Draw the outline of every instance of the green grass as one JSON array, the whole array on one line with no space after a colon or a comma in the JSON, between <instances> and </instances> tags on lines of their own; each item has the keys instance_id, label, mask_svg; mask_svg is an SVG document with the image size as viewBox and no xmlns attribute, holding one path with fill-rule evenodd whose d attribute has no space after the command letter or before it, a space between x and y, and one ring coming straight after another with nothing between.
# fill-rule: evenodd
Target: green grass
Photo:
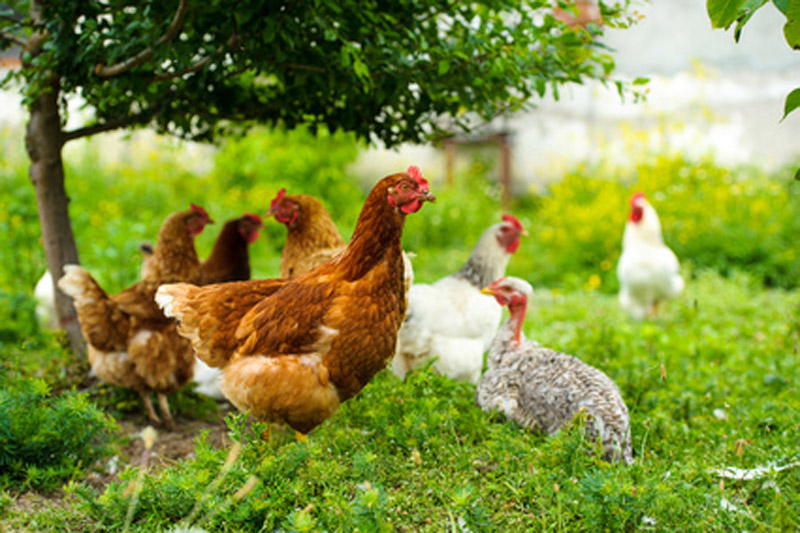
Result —
<instances>
[{"instance_id":1,"label":"green grass","mask_svg":"<svg viewBox=\"0 0 800 533\"><path fill-rule=\"evenodd\" d=\"M750 468L775 462L778 466L799 460L800 405L797 321L794 317L798 293L762 289L743 274L727 280L711 272L699 272L684 296L667 307L661 319L650 323L633 323L619 311L614 297L596 292L557 293L538 290L525 328L529 337L577 356L607 372L617 382L630 409L636 458L633 467L606 464L586 453L594 447L577 428L550 438L531 434L473 406L474 387L438 376L429 369L413 373L404 383L384 371L355 398L344 404L336 415L312 433L308 444L296 444L289 432L275 432L271 444L257 438L264 426L249 427L239 415L229 418L233 439L244 443L240 456L217 489L203 495L219 472L229 450L213 450L199 437L196 458L145 476L133 523L136 529L157 532L183 520L200 500L199 523L210 531L329 530L521 530L628 530L651 526L658 530L790 530L800 528L800 467L748 481L721 481L710 469L726 466ZM130 500L125 488L138 474L133 468L123 475L123 481L100 492L74 483L70 491L76 498L69 510L37 517L48 523L108 532L123 527ZM260 483L238 503L230 498L253 475ZM231 505L206 522L202 520L217 507ZM722 509L723 498L740 510Z\"/></svg>"},{"instance_id":2,"label":"green grass","mask_svg":"<svg viewBox=\"0 0 800 533\"><path fill-rule=\"evenodd\" d=\"M270 444L257 438L265 427L236 414L228 419L232 439L244 445L226 475L221 474L229 449L216 450L199 434L195 458L149 470L142 478L138 499L132 505L140 469L128 466L117 483L99 489L83 481L78 470L64 473L66 498L52 508L11 511L16 493L0 494L0 524L12 530L99 531L161 531L191 521L211 531L365 531L660 530L770 531L800 529L800 466L754 480L721 480L711 469L727 466L746 468L800 461L800 322L800 290L767 288L764 283L793 287L796 213L793 185L750 170L742 172L673 157L627 171L652 188L671 179L658 171L672 170L674 185L659 206L668 240L682 242L687 291L652 322L632 322L619 308L614 293L613 269L628 190L640 185L627 178L624 187L606 182L614 169L600 168L596 181L581 167L548 196L521 198L513 209L533 231L511 263L508 272L531 280L536 288L525 329L528 336L599 367L616 381L631 412L635 464L627 467L595 460L579 426L549 437L531 434L474 406L474 387L438 376L428 369L413 373L404 383L384 371L301 444L287 431L274 431ZM123 287L137 276L139 240L152 240L162 216L193 201L206 205L217 220L245 211L263 212L277 188L321 193L345 235L351 228L365 191L343 170L357 151L351 140L337 135L322 139L324 149L310 150L306 133L255 136L223 147L207 175L192 175L179 151L150 146L135 154L121 154L119 168L96 162L97 146L71 155L71 206L82 259L112 291ZM6 366L23 376L41 375L55 392L71 389L81 364L35 322L29 291L43 267L32 193L20 162L9 157L9 170L0 183L0 228L8 233L11 245L0 249L0 347ZM439 201L409 219L403 240L414 253L417 280L429 282L458 268L486 223L500 217L485 164L477 160L455 188L434 184ZM285 229L270 221L253 251L256 276L275 273ZM91 390L92 398L111 414L140 409L134 396L111 387ZM694 182L699 196L740 204L742 209L692 212ZM175 403L184 416L201 416L206 406L182 392ZM758 212L760 223L747 230L747 210L768 200L775 209ZM214 231L201 235L201 255L209 250ZM253 475L259 481L248 493L234 495ZM728 227L735 235L732 243L720 243Z\"/></svg>"}]
</instances>

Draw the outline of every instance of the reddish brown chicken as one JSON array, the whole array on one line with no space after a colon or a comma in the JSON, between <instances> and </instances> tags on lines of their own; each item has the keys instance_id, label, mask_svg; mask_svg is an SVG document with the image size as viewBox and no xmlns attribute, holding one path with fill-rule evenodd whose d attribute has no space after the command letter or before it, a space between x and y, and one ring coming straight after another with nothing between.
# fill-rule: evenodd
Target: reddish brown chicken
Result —
<instances>
[{"instance_id":1,"label":"reddish brown chicken","mask_svg":"<svg viewBox=\"0 0 800 533\"><path fill-rule=\"evenodd\" d=\"M249 256L249 245L256 241L263 223L261 217L254 214L245 214L239 218L227 221L224 225L217 238L213 249L208 259L201 263L201 285L236 281L249 280L251 275ZM194 391L217 400L223 400L224 396L220 390L219 385L220 370L216 368L211 368L196 357L193 372Z\"/></svg>"},{"instance_id":2,"label":"reddish brown chicken","mask_svg":"<svg viewBox=\"0 0 800 533\"><path fill-rule=\"evenodd\" d=\"M200 284L207 284L246 280L250 279L251 274L248 247L259 237L259 231L263 224L261 216L247 213L236 219L229 220L225 223L216 240L210 256L200 264ZM142 280L157 274L154 268L155 261L154 248L150 243L142 243L139 248L143 256L141 271Z\"/></svg>"},{"instance_id":3,"label":"reddish brown chicken","mask_svg":"<svg viewBox=\"0 0 800 533\"><path fill-rule=\"evenodd\" d=\"M271 204L268 216L274 216L277 221L283 223L287 229L287 240L282 252L280 264L280 278L290 279L305 273L338 254L345 249L346 244L324 206L316 199L307 195L286 195L285 189L281 189Z\"/></svg>"},{"instance_id":4,"label":"reddish brown chicken","mask_svg":"<svg viewBox=\"0 0 800 533\"><path fill-rule=\"evenodd\" d=\"M206 225L213 222L203 208L191 203L190 210L174 213L167 218L160 228L155 249L152 258L147 259L147 266L142 279L164 283L183 281L195 283L201 281L200 263L195 249L194 238L202 232Z\"/></svg>"},{"instance_id":5,"label":"reddish brown chicken","mask_svg":"<svg viewBox=\"0 0 800 533\"><path fill-rule=\"evenodd\" d=\"M191 209L172 214L165 220L159 232L157 246L148 262L147 278L117 294L109 296L85 269L77 265L65 265L65 274L58 282L59 289L73 298L82 332L88 343L88 356L93 370L101 380L111 384L136 390L141 395L150 421L161 423L150 401L150 392L156 392L166 422L170 427L174 426L166 396L191 380L194 358L190 342L178 335L174 321L165 317L154 301L155 292L161 283L183 280L200 281L200 266L194 247L194 239L211 220L202 208L192 205Z\"/></svg>"},{"instance_id":6,"label":"reddish brown chicken","mask_svg":"<svg viewBox=\"0 0 800 533\"><path fill-rule=\"evenodd\" d=\"M239 218L227 221L220 232L210 256L201 265L201 279L200 283L204 285L223 282L249 280L251 275L248 246L257 240L261 228L263 224L260 216L253 214L245 214Z\"/></svg>"},{"instance_id":7,"label":"reddish brown chicken","mask_svg":"<svg viewBox=\"0 0 800 533\"><path fill-rule=\"evenodd\" d=\"M223 367L222 390L236 407L260 419L285 423L303 433L310 431L334 413L340 403L356 395L392 357L405 308L404 261L401 246L402 231L406 216L419 210L425 201L435 201L417 167L410 167L408 172L391 175L378 182L369 195L362 209L351 241L341 254L293 280L269 280L233 283L198 287L184 283L161 286L155 299L168 315L178 319L180 333L191 340L198 356L210 365Z\"/></svg>"}]
</instances>

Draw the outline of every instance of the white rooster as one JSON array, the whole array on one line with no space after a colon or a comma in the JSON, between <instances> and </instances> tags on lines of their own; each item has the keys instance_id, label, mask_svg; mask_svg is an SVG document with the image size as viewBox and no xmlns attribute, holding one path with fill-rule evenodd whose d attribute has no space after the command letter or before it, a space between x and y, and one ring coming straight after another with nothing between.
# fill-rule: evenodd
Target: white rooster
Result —
<instances>
[{"instance_id":1,"label":"white rooster","mask_svg":"<svg viewBox=\"0 0 800 533\"><path fill-rule=\"evenodd\" d=\"M610 461L632 462L629 413L617 386L606 374L572 356L554 351L526 339L522 331L529 297L533 293L530 284L520 278L508 277L495 281L483 290L497 299L498 303L509 307L510 317L497 333L489 351L486 371L476 389L476 404L486 412L497 411L526 428L548 434L555 433L582 409L587 415L587 436L592 440L599 437L603 444L605 458Z\"/></svg>"},{"instance_id":2,"label":"white rooster","mask_svg":"<svg viewBox=\"0 0 800 533\"><path fill-rule=\"evenodd\" d=\"M638 192L631 197L631 213L623 234L622 252L617 268L617 274L620 285L619 300L621 306L636 319L642 319L649 315L653 316L657 314L659 303L673 298L680 294L684 287L684 281L680 274L678 259L671 249L664 244L659 219L655 210L645 198L644 193Z\"/></svg>"},{"instance_id":3,"label":"white rooster","mask_svg":"<svg viewBox=\"0 0 800 533\"><path fill-rule=\"evenodd\" d=\"M406 318L398 334L398 347L391 367L398 377L404 378L408 371L436 357L434 368L452 378L477 383L482 369L483 355L488 348L500 323L503 308L492 297L480 293L481 288L504 274L511 255L519 248L520 236L528 235L521 223L514 216L506 214L502 218L503 222L489 227L481 236L468 259L459 271L432 284L414 284L408 292L408 309Z\"/></svg>"}]
</instances>

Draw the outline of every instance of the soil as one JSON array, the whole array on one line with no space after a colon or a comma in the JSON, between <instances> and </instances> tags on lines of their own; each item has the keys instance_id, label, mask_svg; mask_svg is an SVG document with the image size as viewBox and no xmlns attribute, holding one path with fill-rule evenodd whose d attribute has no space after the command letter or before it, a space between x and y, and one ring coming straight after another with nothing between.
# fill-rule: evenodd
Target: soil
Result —
<instances>
[{"instance_id":1,"label":"soil","mask_svg":"<svg viewBox=\"0 0 800 533\"><path fill-rule=\"evenodd\" d=\"M148 469L152 471L194 456L195 441L201 431L209 430L208 442L215 448L226 448L231 445L224 419L225 415L233 409L227 402L218 403L218 412L203 419L176 418L176 427L173 431L163 427L156 428L157 437L148 457ZM116 455L102 461L82 480L99 492L107 485L118 480L118 474L124 470L127 465L140 465L145 457L145 449L142 435L149 423L143 415L132 415L117 420L120 432L121 447ZM64 508L69 506L69 499L61 489L48 494L31 491L10 493L12 500L5 514L6 517L22 516L46 508ZM4 530L0 522L0 531Z\"/></svg>"}]
</instances>

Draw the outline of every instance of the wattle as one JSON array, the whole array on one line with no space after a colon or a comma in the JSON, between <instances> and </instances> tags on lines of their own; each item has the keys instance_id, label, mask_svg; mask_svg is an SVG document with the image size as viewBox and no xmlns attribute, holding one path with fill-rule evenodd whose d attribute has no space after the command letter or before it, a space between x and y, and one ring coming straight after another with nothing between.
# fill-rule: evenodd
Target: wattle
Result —
<instances>
[{"instance_id":1,"label":"wattle","mask_svg":"<svg viewBox=\"0 0 800 533\"><path fill-rule=\"evenodd\" d=\"M421 209L423 203L420 199L415 199L409 203L402 206L400 208L403 213L408 214L414 213Z\"/></svg>"},{"instance_id":2,"label":"wattle","mask_svg":"<svg viewBox=\"0 0 800 533\"><path fill-rule=\"evenodd\" d=\"M519 247L520 243L520 242L519 238L515 239L506 246L506 251L510 254L512 254L516 252Z\"/></svg>"}]
</instances>

